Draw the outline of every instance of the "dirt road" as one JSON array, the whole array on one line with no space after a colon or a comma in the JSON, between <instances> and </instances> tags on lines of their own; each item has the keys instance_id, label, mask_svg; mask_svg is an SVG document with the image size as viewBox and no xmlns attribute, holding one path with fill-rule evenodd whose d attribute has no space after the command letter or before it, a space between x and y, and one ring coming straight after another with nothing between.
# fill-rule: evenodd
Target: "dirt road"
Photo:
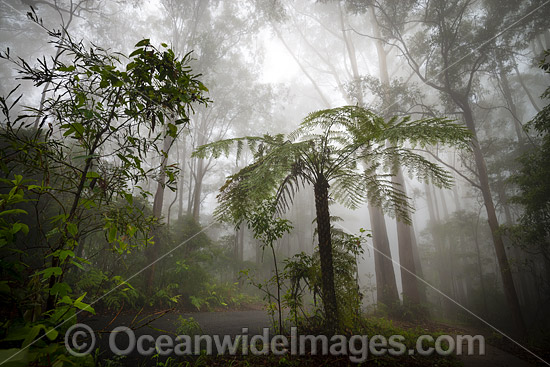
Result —
<instances>
[{"instance_id":1,"label":"dirt road","mask_svg":"<svg viewBox=\"0 0 550 367\"><path fill-rule=\"evenodd\" d=\"M217 335L247 335L251 336L262 334L263 328L270 326L270 321L265 311L228 311L226 312L209 312L180 314L170 313L150 322L142 317L135 318L133 314L120 315L112 322L113 316L94 316L79 321L91 327L95 332L97 340L95 345L100 347L101 359L111 359L115 357L109 346L110 331L120 326L125 326L133 329L147 322L147 325L134 330L136 339L143 335L151 335L155 340L162 335L170 335L175 338L177 330L181 324L178 320L178 315L188 319L192 317L200 326L200 334L212 336ZM485 355L459 356L465 367L528 367L532 365L506 352L486 344ZM143 357L135 350L122 360L123 364L134 367L144 366ZM129 340L125 333L120 333L116 339L116 345L123 350L128 344ZM273 335L272 329L269 335Z\"/></svg>"}]
</instances>

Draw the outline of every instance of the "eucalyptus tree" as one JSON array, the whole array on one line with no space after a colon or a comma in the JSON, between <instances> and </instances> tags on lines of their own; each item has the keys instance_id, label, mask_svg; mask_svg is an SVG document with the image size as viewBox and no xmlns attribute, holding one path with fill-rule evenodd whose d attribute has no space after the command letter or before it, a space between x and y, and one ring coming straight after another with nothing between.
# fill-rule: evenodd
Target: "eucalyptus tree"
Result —
<instances>
[{"instance_id":1,"label":"eucalyptus tree","mask_svg":"<svg viewBox=\"0 0 550 367\"><path fill-rule=\"evenodd\" d=\"M518 334L525 335L526 331L517 296L492 195L488 171L476 114L475 101L484 74L495 68L492 62L494 51L511 58L513 54L526 48L529 41L539 33L548 28L547 3L539 0L503 3L499 1L439 0L422 0L405 2L395 1L373 2L381 32L381 39L393 46L397 47L417 79L440 95L442 104L450 110L457 109L465 124L473 135L472 148L476 179L476 186L480 191L485 207L506 296ZM365 13L369 10L366 3L353 0L347 0L348 4Z\"/></svg>"},{"instance_id":2,"label":"eucalyptus tree","mask_svg":"<svg viewBox=\"0 0 550 367\"><path fill-rule=\"evenodd\" d=\"M415 146L439 143L466 147L471 136L464 128L446 119L427 119L412 121L408 118L393 118L386 121L365 108L357 106L346 106L311 113L303 121L298 129L286 136L281 134L227 139L200 146L193 154L198 157L228 155L231 146L236 144L236 155L240 155L246 142L253 155L253 162L229 178L220 190L218 198L220 205L215 212L218 219L231 222L239 226L255 212L258 203L275 196L279 215L290 207L294 193L307 185L312 186L315 194L316 220L321 268L322 298L327 327L334 330L338 327L338 306L334 282L329 196L349 208L354 209L366 201L389 212L408 222L411 208L405 194L391 182L391 176L395 174L393 167L396 159L412 174L441 186L450 186L450 177L445 170L410 149Z\"/></svg>"},{"instance_id":3,"label":"eucalyptus tree","mask_svg":"<svg viewBox=\"0 0 550 367\"><path fill-rule=\"evenodd\" d=\"M237 2L210 0L163 0L159 2L166 21L161 31L167 34L176 53L185 54L191 50L196 50L192 64L195 70L203 75L203 81L210 87L209 97L214 101L207 109L198 108L195 115L191 117L189 134L183 138L183 146L192 149L209 141L222 139L228 130L241 128L250 121L257 121L261 118L257 111L264 109L262 116L266 116L271 104L272 92L270 87L258 83L258 55L262 55L254 48L256 43L252 41L256 36L263 24L255 10L260 4L252 0ZM190 159L186 155L182 160L179 196L183 213L183 185L184 177L189 189L187 197L187 214L193 216L198 222L201 212L201 204L205 197L206 182L214 166L212 160ZM244 55L254 55L252 60Z\"/></svg>"}]
</instances>

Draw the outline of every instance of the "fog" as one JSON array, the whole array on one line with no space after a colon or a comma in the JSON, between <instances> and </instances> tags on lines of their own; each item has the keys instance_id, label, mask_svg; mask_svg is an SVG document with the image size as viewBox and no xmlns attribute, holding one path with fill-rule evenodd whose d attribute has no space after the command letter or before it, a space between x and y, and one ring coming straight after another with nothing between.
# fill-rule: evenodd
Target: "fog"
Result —
<instances>
[{"instance_id":1,"label":"fog","mask_svg":"<svg viewBox=\"0 0 550 367\"><path fill-rule=\"evenodd\" d=\"M0 347L6 362L43 365L64 363L65 350L44 349L62 343L62 336L41 340L51 327L62 333L77 320L104 323L121 315L167 316L174 333L215 333L194 320L218 312L248 312L264 310L272 330L288 335L291 326L299 326L300 333L360 334L384 329L386 321L405 331L419 326L429 333L482 333L489 343L526 362L547 364L550 290L549 94L550 3L542 1L471 1L239 0L6 0L0 3L0 93L2 97L0 211L2 322ZM101 347L86 363L159 365L160 361L134 355L119 361ZM405 356L390 363L408 365ZM440 363L428 358L417 365ZM265 365L279 364L266 356Z\"/></svg>"}]
</instances>

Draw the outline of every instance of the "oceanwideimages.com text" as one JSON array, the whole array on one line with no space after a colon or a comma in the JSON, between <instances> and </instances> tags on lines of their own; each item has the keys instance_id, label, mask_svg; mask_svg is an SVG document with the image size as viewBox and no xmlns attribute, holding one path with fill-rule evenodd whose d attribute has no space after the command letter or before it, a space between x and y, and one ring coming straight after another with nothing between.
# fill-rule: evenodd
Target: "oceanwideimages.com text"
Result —
<instances>
[{"instance_id":1,"label":"oceanwideimages.com text","mask_svg":"<svg viewBox=\"0 0 550 367\"><path fill-rule=\"evenodd\" d=\"M248 328L242 328L240 335L180 335L176 336L164 335L157 336L145 335L136 336L133 330L125 326L118 326L111 331L109 338L109 348L115 355L128 355L134 351L143 356L158 354L162 356L186 356L206 354L233 355L242 354L265 355L270 353L274 355L315 355L348 356L350 361L356 363L364 362L370 356L379 356L387 354L395 356L412 355L429 356L435 354L444 356L452 354L461 355L485 354L485 338L480 335L440 335L436 337L429 335L421 335L411 344L403 335L392 335L388 337L381 335L354 335L350 336L340 335L299 335L296 328L292 326L290 335L270 335L270 328L263 328L262 334L249 335ZM91 353L95 345L95 336L89 325L77 324L70 328L65 335L65 346L72 355L81 356Z\"/></svg>"}]
</instances>

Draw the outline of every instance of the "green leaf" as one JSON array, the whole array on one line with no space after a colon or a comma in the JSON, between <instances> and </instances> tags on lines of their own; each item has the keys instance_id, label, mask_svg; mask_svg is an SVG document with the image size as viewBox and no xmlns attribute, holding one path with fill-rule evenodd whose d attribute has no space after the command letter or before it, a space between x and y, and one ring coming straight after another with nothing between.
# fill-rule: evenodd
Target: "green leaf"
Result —
<instances>
[{"instance_id":1,"label":"green leaf","mask_svg":"<svg viewBox=\"0 0 550 367\"><path fill-rule=\"evenodd\" d=\"M114 241L116 237L117 233L117 229L115 225L111 225L111 227L109 229L108 236L108 240L110 243Z\"/></svg>"},{"instance_id":2,"label":"green leaf","mask_svg":"<svg viewBox=\"0 0 550 367\"><path fill-rule=\"evenodd\" d=\"M77 68L73 65L68 65L70 66L61 66L56 70L63 72L71 72L75 70Z\"/></svg>"},{"instance_id":3,"label":"green leaf","mask_svg":"<svg viewBox=\"0 0 550 367\"><path fill-rule=\"evenodd\" d=\"M18 185L22 183L23 179L22 175L19 175L15 174L14 177L15 179L11 181L16 185Z\"/></svg>"},{"instance_id":4,"label":"green leaf","mask_svg":"<svg viewBox=\"0 0 550 367\"><path fill-rule=\"evenodd\" d=\"M91 179L96 178L100 178L101 176L100 177L99 173L93 171L89 171L88 173L87 171L86 178Z\"/></svg>"},{"instance_id":5,"label":"green leaf","mask_svg":"<svg viewBox=\"0 0 550 367\"><path fill-rule=\"evenodd\" d=\"M141 48L139 48L135 50L129 55L130 58L137 55L143 54L144 50Z\"/></svg>"},{"instance_id":6,"label":"green leaf","mask_svg":"<svg viewBox=\"0 0 550 367\"><path fill-rule=\"evenodd\" d=\"M50 328L46 331L45 336L51 341L52 341L56 339L59 334L59 333L56 329L52 328Z\"/></svg>"},{"instance_id":7,"label":"green leaf","mask_svg":"<svg viewBox=\"0 0 550 367\"><path fill-rule=\"evenodd\" d=\"M75 130L72 126L68 126L70 127L63 133L63 137L64 135L65 137L71 135Z\"/></svg>"},{"instance_id":8,"label":"green leaf","mask_svg":"<svg viewBox=\"0 0 550 367\"><path fill-rule=\"evenodd\" d=\"M84 311L90 312L95 315L95 311L92 306L81 301L86 295L87 293L85 293L81 296L74 302L74 306Z\"/></svg>"},{"instance_id":9,"label":"green leaf","mask_svg":"<svg viewBox=\"0 0 550 367\"><path fill-rule=\"evenodd\" d=\"M190 120L188 117L186 117L179 119L175 120L175 124L177 125L184 124L188 124Z\"/></svg>"},{"instance_id":10,"label":"green leaf","mask_svg":"<svg viewBox=\"0 0 550 367\"><path fill-rule=\"evenodd\" d=\"M128 203L129 205L133 205L133 195L130 193L125 193L123 194L125 198L125 199Z\"/></svg>"},{"instance_id":11,"label":"green leaf","mask_svg":"<svg viewBox=\"0 0 550 367\"><path fill-rule=\"evenodd\" d=\"M0 349L0 361L4 361L2 365L7 367L16 366L27 366L28 360L28 355L29 349L25 348L13 348L9 349Z\"/></svg>"},{"instance_id":12,"label":"green leaf","mask_svg":"<svg viewBox=\"0 0 550 367\"><path fill-rule=\"evenodd\" d=\"M84 270L85 270L83 266L79 263L76 262L72 260L71 259L70 263L78 267L79 269Z\"/></svg>"},{"instance_id":13,"label":"green leaf","mask_svg":"<svg viewBox=\"0 0 550 367\"><path fill-rule=\"evenodd\" d=\"M67 223L67 230L72 236L76 236L78 232L78 226L74 223Z\"/></svg>"},{"instance_id":14,"label":"green leaf","mask_svg":"<svg viewBox=\"0 0 550 367\"><path fill-rule=\"evenodd\" d=\"M39 189L37 190L42 191L43 187L39 185L30 185L26 188L30 191L30 190Z\"/></svg>"},{"instance_id":15,"label":"green leaf","mask_svg":"<svg viewBox=\"0 0 550 367\"><path fill-rule=\"evenodd\" d=\"M84 126L80 123L74 123L73 122L72 127L76 133L75 136L79 138L83 136L84 130Z\"/></svg>"},{"instance_id":16,"label":"green leaf","mask_svg":"<svg viewBox=\"0 0 550 367\"><path fill-rule=\"evenodd\" d=\"M12 233L15 234L20 231L22 231L25 235L28 234L29 230L28 226L26 224L17 222L12 225Z\"/></svg>"},{"instance_id":17,"label":"green leaf","mask_svg":"<svg viewBox=\"0 0 550 367\"><path fill-rule=\"evenodd\" d=\"M137 43L134 47L139 47L146 46L150 44L150 39L143 39Z\"/></svg>"},{"instance_id":18,"label":"green leaf","mask_svg":"<svg viewBox=\"0 0 550 367\"><path fill-rule=\"evenodd\" d=\"M40 325L35 325L30 331L27 336L24 340L22 346L24 348L26 348L30 343L34 341L34 339L38 336L39 332L43 329L45 329L45 326L42 324L38 324Z\"/></svg>"},{"instance_id":19,"label":"green leaf","mask_svg":"<svg viewBox=\"0 0 550 367\"><path fill-rule=\"evenodd\" d=\"M167 134L168 132L168 135L174 138L176 138L177 134L177 126L171 123L168 123L167 127L168 129Z\"/></svg>"},{"instance_id":20,"label":"green leaf","mask_svg":"<svg viewBox=\"0 0 550 367\"><path fill-rule=\"evenodd\" d=\"M61 261L63 261L68 257L74 257L75 255L73 251L69 250L62 250L61 252L60 250L59 257Z\"/></svg>"},{"instance_id":21,"label":"green leaf","mask_svg":"<svg viewBox=\"0 0 550 367\"><path fill-rule=\"evenodd\" d=\"M49 293L53 295L58 295L59 297L63 297L72 292L72 290L70 286L65 282L59 282L61 283L56 283L51 289L50 287Z\"/></svg>"},{"instance_id":22,"label":"green leaf","mask_svg":"<svg viewBox=\"0 0 550 367\"><path fill-rule=\"evenodd\" d=\"M61 275L62 273L62 269L59 267L50 267L48 268L43 270L38 273L39 274L43 274L43 278L46 279L50 278L52 275L57 276Z\"/></svg>"},{"instance_id":23,"label":"green leaf","mask_svg":"<svg viewBox=\"0 0 550 367\"><path fill-rule=\"evenodd\" d=\"M6 215L11 215L24 214L28 214L27 211L20 209L9 209L11 210L7 210L0 212L0 217Z\"/></svg>"}]
</instances>

